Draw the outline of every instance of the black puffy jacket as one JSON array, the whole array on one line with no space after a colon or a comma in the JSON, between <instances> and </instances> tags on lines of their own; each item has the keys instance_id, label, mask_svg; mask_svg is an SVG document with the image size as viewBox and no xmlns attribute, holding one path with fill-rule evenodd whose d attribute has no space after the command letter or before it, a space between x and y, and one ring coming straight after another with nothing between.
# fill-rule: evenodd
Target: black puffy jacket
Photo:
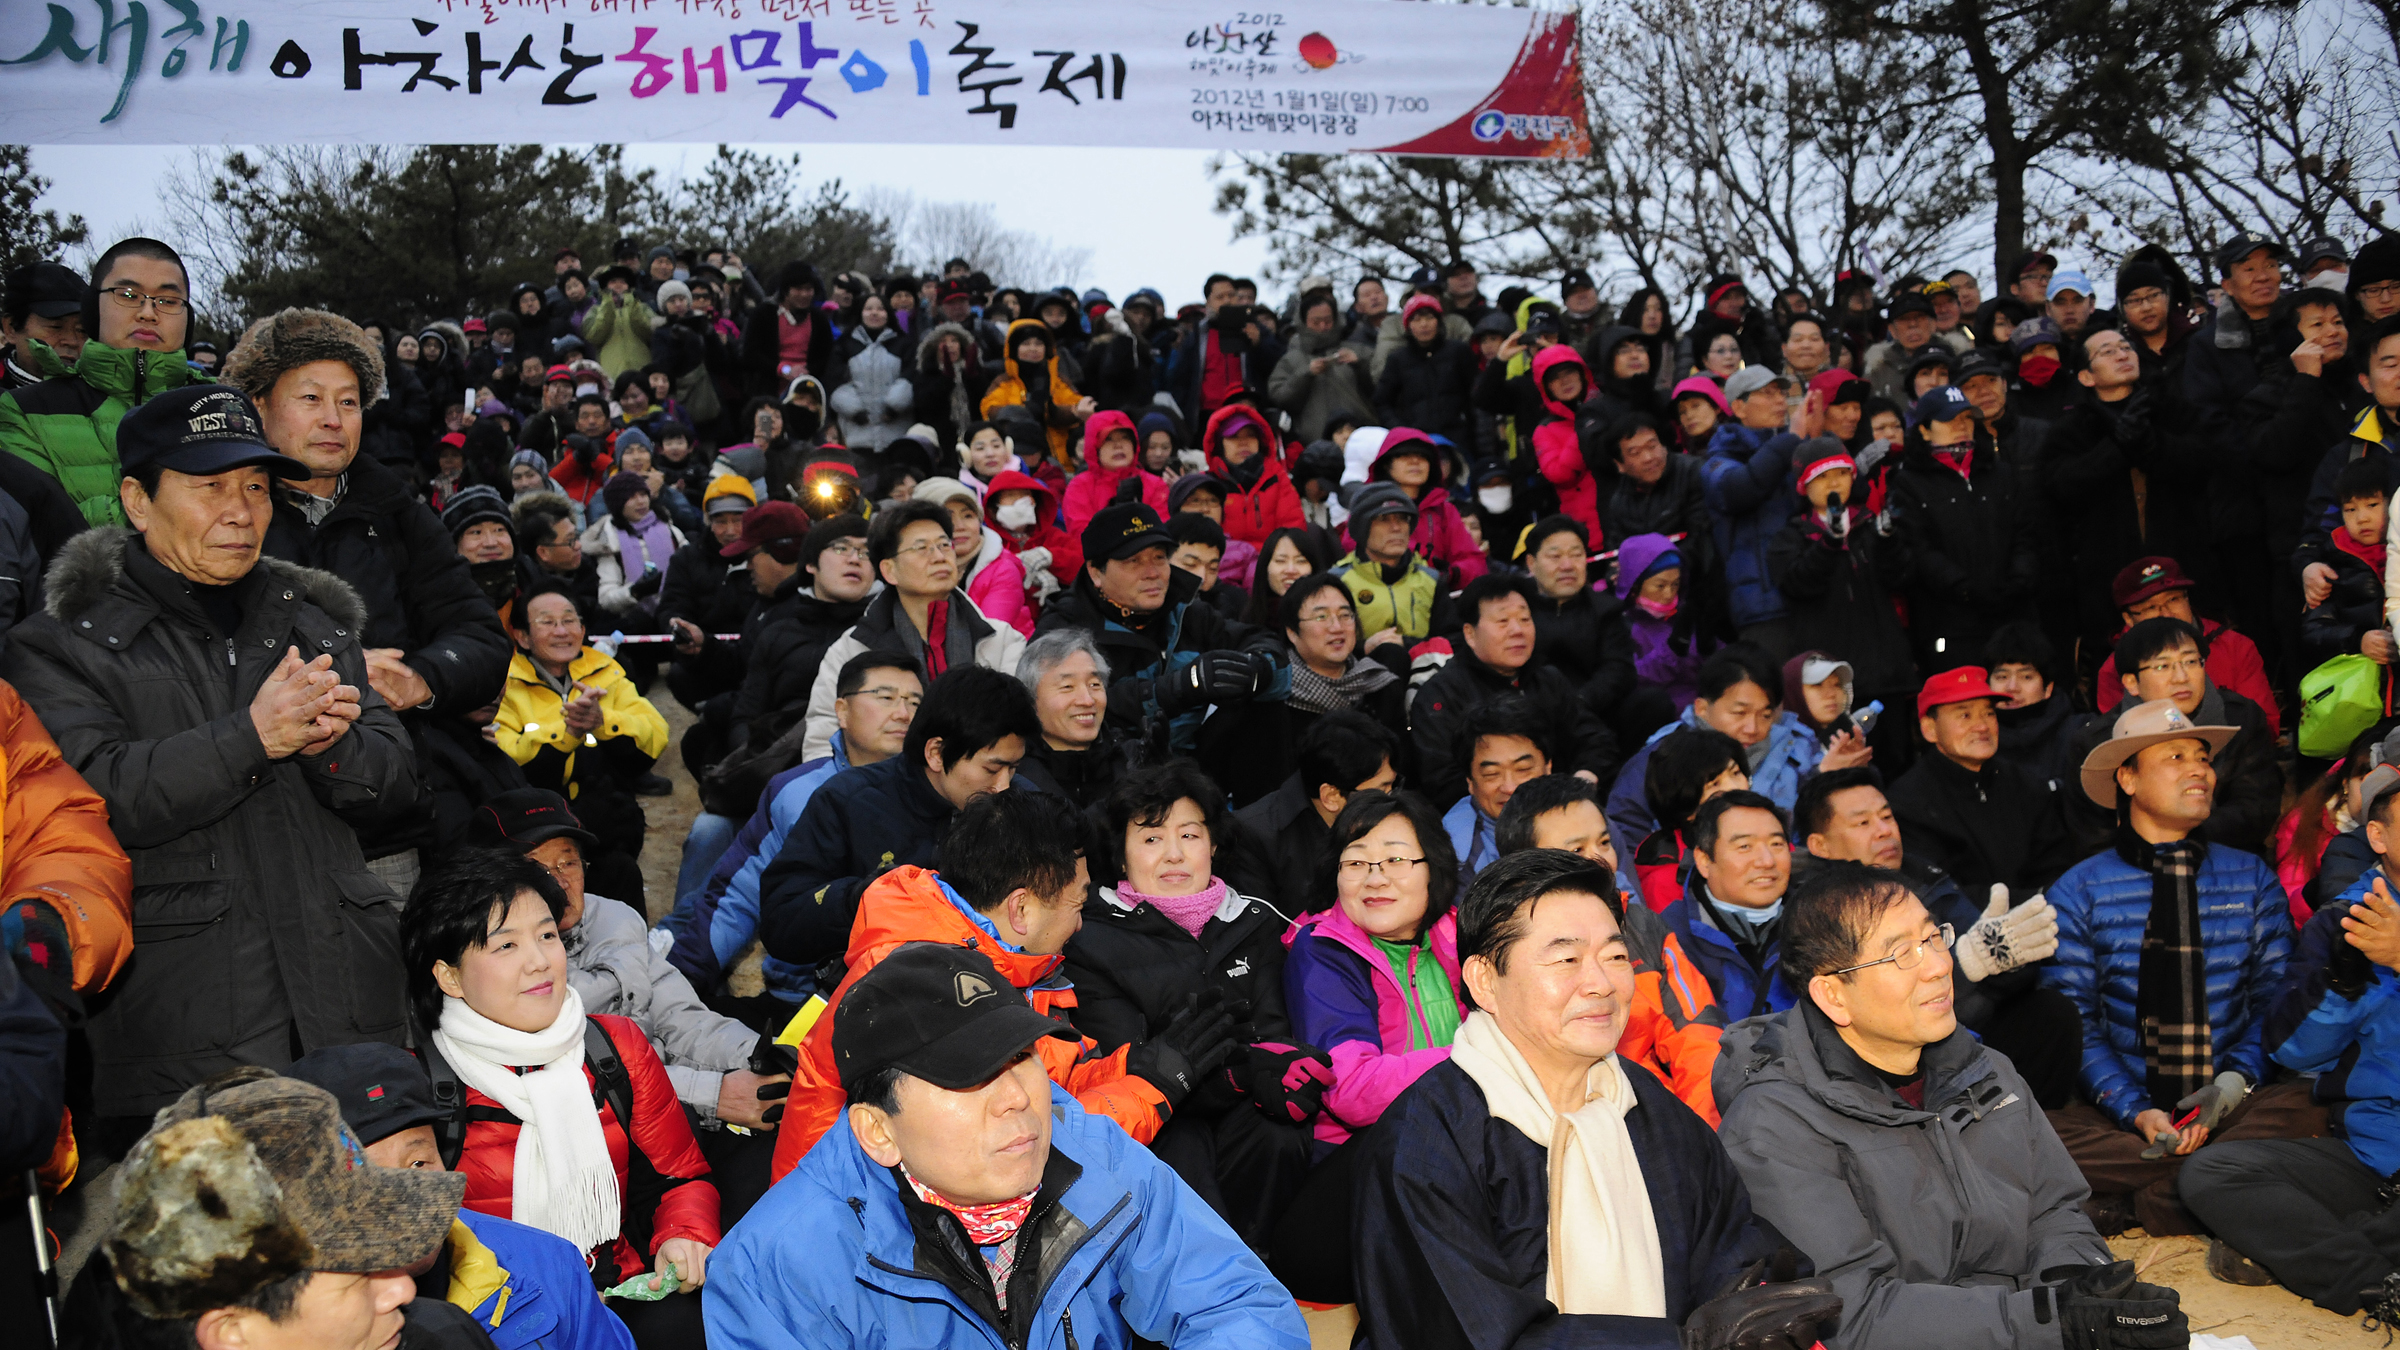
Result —
<instances>
[{"instance_id":1,"label":"black puffy jacket","mask_svg":"<svg viewBox=\"0 0 2400 1350\"><path fill-rule=\"evenodd\" d=\"M1387 426L1406 427L1445 437L1464 452L1473 449L1472 399L1480 364L1473 349L1460 342L1441 337L1429 346L1409 338L1390 354L1375 389L1376 407Z\"/></svg>"},{"instance_id":2,"label":"black puffy jacket","mask_svg":"<svg viewBox=\"0 0 2400 1350\"><path fill-rule=\"evenodd\" d=\"M2038 566L2031 517L2036 505L2020 490L2014 467L2001 463L1981 432L1966 477L1934 459L1915 430L1892 482L1889 500L1914 561L1914 577L1907 590L1915 652L1920 669L1939 671L1976 659L1994 628L2027 615Z\"/></svg>"},{"instance_id":3,"label":"black puffy jacket","mask_svg":"<svg viewBox=\"0 0 2400 1350\"><path fill-rule=\"evenodd\" d=\"M1542 596L1532 608L1536 635L1535 662L1562 670L1576 685L1587 707L1606 717L1635 686L1637 653L1623 613L1626 604L1611 591L1596 591L1586 588L1559 600Z\"/></svg>"},{"instance_id":4,"label":"black puffy jacket","mask_svg":"<svg viewBox=\"0 0 2400 1350\"><path fill-rule=\"evenodd\" d=\"M755 610L743 630L745 674L734 708L735 744L755 743L762 746L804 719L824 653L865 614L869 601L841 602L821 599L805 588L810 575L803 569L786 582L769 604Z\"/></svg>"},{"instance_id":5,"label":"black puffy jacket","mask_svg":"<svg viewBox=\"0 0 2400 1350\"><path fill-rule=\"evenodd\" d=\"M151 559L133 532L109 527L76 536L51 568L47 610L12 629L0 668L57 739L63 756L107 802L112 830L132 860L135 955L88 1022L99 1115L147 1115L209 1076L245 1063L281 1068L295 1055L330 1045L405 1039L404 971L399 944L398 898L366 868L358 834L384 828L418 800L417 768L399 719L369 687L360 635L366 608L340 577L266 558L236 588L244 619L232 636L218 635L189 584ZM339 742L322 755L269 759L250 718L249 704L290 647L330 656L343 681L359 688L362 713Z\"/></svg>"}]
</instances>

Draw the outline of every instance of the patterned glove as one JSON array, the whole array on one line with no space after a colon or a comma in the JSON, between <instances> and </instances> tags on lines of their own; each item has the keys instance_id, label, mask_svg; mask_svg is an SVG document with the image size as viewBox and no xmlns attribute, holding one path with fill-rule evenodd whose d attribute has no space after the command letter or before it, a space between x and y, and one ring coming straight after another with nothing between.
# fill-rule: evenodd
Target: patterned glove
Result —
<instances>
[{"instance_id":1,"label":"patterned glove","mask_svg":"<svg viewBox=\"0 0 2400 1350\"><path fill-rule=\"evenodd\" d=\"M50 905L35 899L23 899L8 904L0 913L0 946L4 946L8 955L23 963L39 967L65 981L72 977L73 953L70 937L62 916Z\"/></svg>"},{"instance_id":2,"label":"patterned glove","mask_svg":"<svg viewBox=\"0 0 2400 1350\"><path fill-rule=\"evenodd\" d=\"M2044 959L2057 952L2058 928L2055 911L2041 894L2011 909L2006 885L1996 884L1991 887L1989 906L1977 923L1955 936L1953 954L1960 974L1973 983Z\"/></svg>"},{"instance_id":3,"label":"patterned glove","mask_svg":"<svg viewBox=\"0 0 2400 1350\"><path fill-rule=\"evenodd\" d=\"M1271 1119L1303 1123L1313 1118L1322 1107L1324 1094L1334 1082L1333 1068L1324 1052L1312 1046L1261 1042L1247 1048L1248 1086L1253 1104Z\"/></svg>"}]
</instances>

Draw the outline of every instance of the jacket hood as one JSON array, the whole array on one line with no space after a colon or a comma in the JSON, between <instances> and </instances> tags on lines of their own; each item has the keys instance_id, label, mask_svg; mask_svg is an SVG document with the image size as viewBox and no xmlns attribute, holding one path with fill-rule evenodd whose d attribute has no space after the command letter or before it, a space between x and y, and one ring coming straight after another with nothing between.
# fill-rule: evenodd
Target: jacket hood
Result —
<instances>
[{"instance_id":1,"label":"jacket hood","mask_svg":"<svg viewBox=\"0 0 2400 1350\"><path fill-rule=\"evenodd\" d=\"M1261 428L1261 453L1273 467L1278 461L1276 439L1267 415L1251 404L1235 402L1226 404L1211 416L1205 427L1200 447L1212 464L1222 467L1221 442L1223 429L1233 421L1247 417Z\"/></svg>"},{"instance_id":2,"label":"jacket hood","mask_svg":"<svg viewBox=\"0 0 2400 1350\"><path fill-rule=\"evenodd\" d=\"M1015 355L1015 348L1024 335L1040 336L1044 341L1047 350L1044 364L1055 388L1064 387L1057 370L1060 341L1059 334L1038 318L1023 318L1010 323L1002 347L1002 362L1008 378L1022 380L1019 363Z\"/></svg>"},{"instance_id":3,"label":"jacket hood","mask_svg":"<svg viewBox=\"0 0 2400 1350\"><path fill-rule=\"evenodd\" d=\"M1697 395L1705 397L1716 406L1721 416L1732 417L1730 406L1721 388L1714 379L1704 375L1687 377L1675 385L1670 398L1670 404L1687 396Z\"/></svg>"},{"instance_id":4,"label":"jacket hood","mask_svg":"<svg viewBox=\"0 0 2400 1350\"><path fill-rule=\"evenodd\" d=\"M1370 481L1388 481L1390 476L1389 463L1396 450L1404 450L1429 460L1431 469L1427 486L1427 495L1436 490L1443 478L1447 463L1440 447L1425 433L1413 428L1397 426L1390 428L1377 447L1369 467L1368 477Z\"/></svg>"},{"instance_id":5,"label":"jacket hood","mask_svg":"<svg viewBox=\"0 0 2400 1350\"><path fill-rule=\"evenodd\" d=\"M1033 492L1037 510L1036 527L1054 520L1058 512L1059 502L1055 493L1045 484L1029 475L1014 469L1000 471L985 487L985 499L1006 491L1021 490Z\"/></svg>"},{"instance_id":6,"label":"jacket hood","mask_svg":"<svg viewBox=\"0 0 2400 1350\"><path fill-rule=\"evenodd\" d=\"M1575 410L1553 398L1547 386L1547 379L1551 371L1563 365L1571 365L1583 373L1587 397L1595 387L1589 367L1571 345L1562 342L1545 349L1533 358L1532 374L1537 392L1545 409L1555 417L1572 422Z\"/></svg>"},{"instance_id":7,"label":"jacket hood","mask_svg":"<svg viewBox=\"0 0 2400 1350\"><path fill-rule=\"evenodd\" d=\"M929 941L978 949L990 957L1000 974L1022 989L1050 977L1063 963L1063 955L1039 955L1008 951L949 900L933 870L905 865L884 874L862 893L848 948L848 963L855 969L871 964L876 954L910 941Z\"/></svg>"},{"instance_id":8,"label":"jacket hood","mask_svg":"<svg viewBox=\"0 0 2400 1350\"><path fill-rule=\"evenodd\" d=\"M467 349L464 331L459 324L446 320L429 323L419 336L427 332L439 335L448 346L443 359L450 362L462 361Z\"/></svg>"},{"instance_id":9,"label":"jacket hood","mask_svg":"<svg viewBox=\"0 0 2400 1350\"><path fill-rule=\"evenodd\" d=\"M1629 325L1615 324L1602 329L1588 348L1605 370L1613 370L1613 355L1618 347L1628 344L1644 344L1644 335L1637 329ZM1648 380L1647 374L1640 378Z\"/></svg>"},{"instance_id":10,"label":"jacket hood","mask_svg":"<svg viewBox=\"0 0 2400 1350\"><path fill-rule=\"evenodd\" d=\"M938 351L939 339L946 334L958 339L964 359L971 361L980 359L975 336L965 326L944 321L918 336L916 354L916 364L921 371L931 371L937 369L939 361Z\"/></svg>"},{"instance_id":11,"label":"jacket hood","mask_svg":"<svg viewBox=\"0 0 2400 1350\"><path fill-rule=\"evenodd\" d=\"M1131 418L1121 411L1110 409L1094 413L1084 426L1084 459L1088 468L1099 468L1098 451L1111 432L1122 431L1132 437L1136 447L1132 464L1137 468L1140 462L1139 448L1141 439Z\"/></svg>"},{"instance_id":12,"label":"jacket hood","mask_svg":"<svg viewBox=\"0 0 2400 1350\"><path fill-rule=\"evenodd\" d=\"M1611 587L1620 599L1629 599L1642 578L1660 556L1677 550L1677 543L1664 534L1647 533L1629 537L1619 547L1617 576Z\"/></svg>"},{"instance_id":13,"label":"jacket hood","mask_svg":"<svg viewBox=\"0 0 2400 1350\"><path fill-rule=\"evenodd\" d=\"M45 613L64 624L91 611L106 601L113 586L123 576L125 550L140 543L136 532L122 527L101 527L78 533L61 546L46 575ZM258 566L301 589L302 597L349 630L364 631L367 617L364 603L349 583L331 573L261 556Z\"/></svg>"},{"instance_id":14,"label":"jacket hood","mask_svg":"<svg viewBox=\"0 0 2400 1350\"><path fill-rule=\"evenodd\" d=\"M792 401L795 394L804 388L814 392L821 412L830 413L826 391L821 381L812 375L804 374L792 380L787 386L781 401L788 403Z\"/></svg>"}]
</instances>

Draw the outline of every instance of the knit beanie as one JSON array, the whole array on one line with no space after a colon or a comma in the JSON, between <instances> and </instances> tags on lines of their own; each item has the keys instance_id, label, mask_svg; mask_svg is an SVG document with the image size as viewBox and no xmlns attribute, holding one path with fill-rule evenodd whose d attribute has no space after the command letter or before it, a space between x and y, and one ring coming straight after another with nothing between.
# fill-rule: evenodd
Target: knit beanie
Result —
<instances>
[{"instance_id":1,"label":"knit beanie","mask_svg":"<svg viewBox=\"0 0 2400 1350\"><path fill-rule=\"evenodd\" d=\"M643 477L628 472L617 474L608 481L603 489L603 497L611 516L621 516L633 496L650 492L647 482Z\"/></svg>"}]
</instances>

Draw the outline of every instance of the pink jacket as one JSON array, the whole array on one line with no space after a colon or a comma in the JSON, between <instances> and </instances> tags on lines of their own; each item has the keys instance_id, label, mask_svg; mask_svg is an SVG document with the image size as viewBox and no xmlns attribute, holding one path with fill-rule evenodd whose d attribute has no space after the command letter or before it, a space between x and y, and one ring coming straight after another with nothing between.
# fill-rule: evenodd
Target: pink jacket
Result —
<instances>
[{"instance_id":1,"label":"pink jacket","mask_svg":"<svg viewBox=\"0 0 2400 1350\"><path fill-rule=\"evenodd\" d=\"M1110 410L1095 413L1085 425L1084 468L1065 485L1062 512L1067 533L1079 536L1092 517L1113 501L1120 484L1129 476L1140 475L1142 500L1163 516L1168 512L1167 482L1139 468L1138 450L1135 462L1121 469L1105 469L1099 466L1098 448L1112 430L1135 431L1132 421L1123 413Z\"/></svg>"},{"instance_id":2,"label":"pink jacket","mask_svg":"<svg viewBox=\"0 0 2400 1350\"><path fill-rule=\"evenodd\" d=\"M1033 635L1034 619L1026 597L1024 568L996 531L988 525L983 528L982 547L972 561L963 589L989 622L1009 624L1027 638Z\"/></svg>"},{"instance_id":3,"label":"pink jacket","mask_svg":"<svg viewBox=\"0 0 2400 1350\"><path fill-rule=\"evenodd\" d=\"M1336 1077L1314 1126L1317 1139L1335 1145L1348 1139L1352 1130L1373 1124L1394 1099L1423 1073L1450 1057L1448 1047L1410 1050L1412 1010L1385 957L1337 904L1322 913L1301 916L1285 938L1289 950L1284 975L1287 1007L1295 1034L1302 1042L1326 1050ZM1445 913L1432 926L1430 947L1455 991L1463 991L1457 954L1455 913Z\"/></svg>"},{"instance_id":4,"label":"pink jacket","mask_svg":"<svg viewBox=\"0 0 2400 1350\"><path fill-rule=\"evenodd\" d=\"M1603 548L1598 488L1583 453L1576 418L1577 410L1551 398L1545 381L1552 370L1568 363L1584 371L1587 394L1592 385L1588 368L1570 345L1561 343L1543 350L1534 358L1532 374L1548 419L1534 429L1532 436L1539 470L1556 489L1562 512L1582 524L1593 549Z\"/></svg>"}]
</instances>

